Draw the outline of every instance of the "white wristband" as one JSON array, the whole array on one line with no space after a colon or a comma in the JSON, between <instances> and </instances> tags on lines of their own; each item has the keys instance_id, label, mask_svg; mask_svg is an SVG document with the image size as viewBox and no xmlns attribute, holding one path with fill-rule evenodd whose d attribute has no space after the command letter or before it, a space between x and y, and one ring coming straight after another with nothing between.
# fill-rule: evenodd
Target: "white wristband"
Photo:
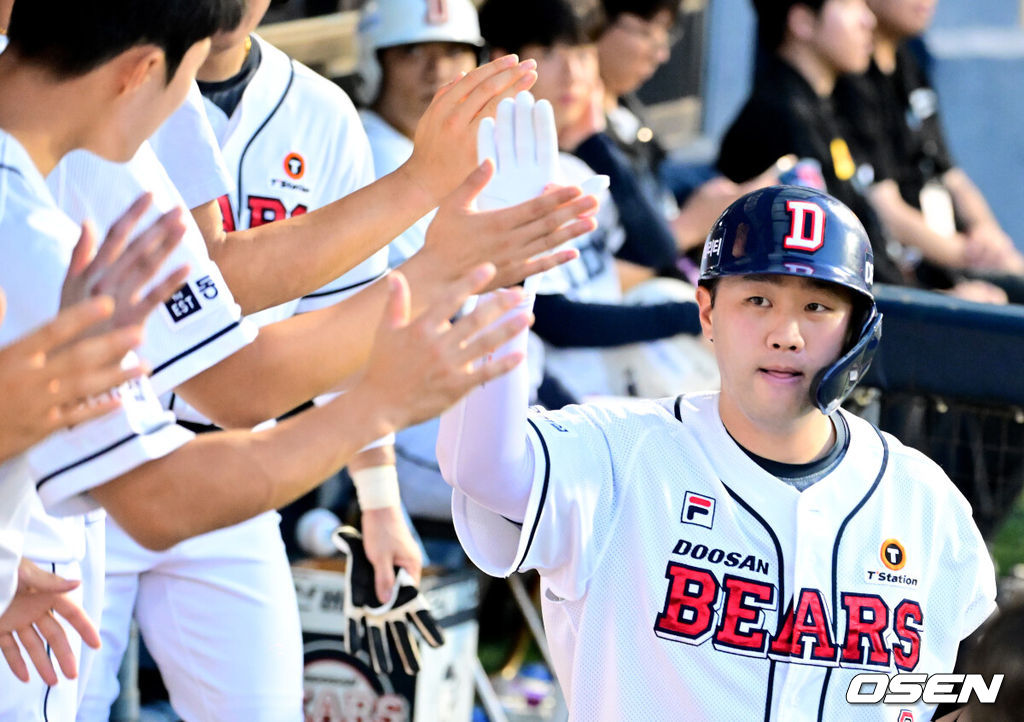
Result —
<instances>
[{"instance_id":1,"label":"white wristband","mask_svg":"<svg viewBox=\"0 0 1024 722\"><path fill-rule=\"evenodd\" d=\"M396 466L392 465L383 465L358 470L350 472L355 487L358 501L362 511L391 507L398 507L401 503Z\"/></svg>"}]
</instances>

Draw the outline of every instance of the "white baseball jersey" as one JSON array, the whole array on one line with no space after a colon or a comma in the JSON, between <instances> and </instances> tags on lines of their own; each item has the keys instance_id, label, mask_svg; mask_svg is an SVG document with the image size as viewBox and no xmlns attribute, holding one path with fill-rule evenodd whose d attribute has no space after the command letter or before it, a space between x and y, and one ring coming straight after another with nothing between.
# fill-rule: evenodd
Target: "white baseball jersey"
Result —
<instances>
[{"instance_id":1,"label":"white baseball jersey","mask_svg":"<svg viewBox=\"0 0 1024 722\"><path fill-rule=\"evenodd\" d=\"M33 484L39 493L30 497L28 529L24 542L24 555L47 569L75 578L83 573L94 583L84 584L80 592L86 613L98 619L95 577L102 574L102 552L89 543L86 511L96 507L86 493L94 487L168 453L190 440L191 434L175 424L173 416L162 409L147 378L112 390L122 398L122 407L104 417L53 434L15 462L0 467L1 486ZM7 314L0 328L0 345L6 344L53 317L58 310L61 281L81 229L58 209L42 177L21 144L0 130L0 237L4 244L0 281L8 296ZM78 696L77 684L66 681L49 692L38 676L27 686L15 680L5 665L0 665L0 719L72 719ZM72 648L81 643L76 634L67 632ZM40 500L52 514L66 515L59 519L44 512Z\"/></svg>"},{"instance_id":2,"label":"white baseball jersey","mask_svg":"<svg viewBox=\"0 0 1024 722\"><path fill-rule=\"evenodd\" d=\"M5 501L0 506L0 616L5 611L14 595L17 585L17 576L24 543L24 536L29 520L29 512L35 492L27 466L27 455L23 453L0 464L0 497Z\"/></svg>"},{"instance_id":3,"label":"white baseball jersey","mask_svg":"<svg viewBox=\"0 0 1024 722\"><path fill-rule=\"evenodd\" d=\"M495 576L531 567L541 572L545 625L558 674L575 720L895 720L899 710L881 705L851 706L844 701L852 677L861 671L951 672L959 643L994 610L994 569L966 501L935 463L857 417L843 413L850 430L849 445L840 463L823 479L801 493L763 470L733 441L719 418L717 393L662 400L595 404L548 412L532 411L528 419L536 472L522 528L476 505L456 489L452 508L459 537L474 563ZM910 706L915 720L931 719L930 707Z\"/></svg>"},{"instance_id":4,"label":"white baseball jersey","mask_svg":"<svg viewBox=\"0 0 1024 722\"><path fill-rule=\"evenodd\" d=\"M0 226L5 244L0 272L0 285L8 295L7 314L0 328L0 344L6 344L54 317L58 311L62 279L81 229L57 208L43 179L22 146L12 136L0 131ZM191 436L173 424L173 417L160 407L149 381L145 379L127 384L115 391L122 399L122 408L105 416L50 436L28 452L28 469L47 508L57 515L78 514L96 507L84 494L89 488L117 476L146 461L164 455L188 440Z\"/></svg>"},{"instance_id":5,"label":"white baseball jersey","mask_svg":"<svg viewBox=\"0 0 1024 722\"><path fill-rule=\"evenodd\" d=\"M261 54L259 67L243 93L241 101L229 119L217 105L206 100L206 109L227 165L237 182L234 192L220 199L227 230L244 229L299 215L321 207L354 192L375 180L369 145L352 102L340 88L255 35ZM387 271L387 251L382 249L331 283L299 300L257 314L254 319L261 325L299 313L330 306L383 276Z\"/></svg>"},{"instance_id":6,"label":"white baseball jersey","mask_svg":"<svg viewBox=\"0 0 1024 722\"><path fill-rule=\"evenodd\" d=\"M182 242L163 266L163 274L186 263L191 270L184 286L147 320L140 354L152 368L151 380L158 394L163 394L222 360L250 342L256 336L256 326L241 318L241 312L216 265L209 257L203 236L187 209L183 215L186 231ZM47 182L59 206L76 224L90 218L102 234L123 214L136 198L146 192L153 193L153 205L136 227L137 234L168 210L186 205L149 143L143 145L128 164L112 163L81 149L68 154L48 177ZM54 269L62 278L64 269Z\"/></svg>"},{"instance_id":7,"label":"white baseball jersey","mask_svg":"<svg viewBox=\"0 0 1024 722\"><path fill-rule=\"evenodd\" d=\"M193 83L183 104L162 124L149 140L150 144L188 209L195 208L217 199L233 189L232 176L222 156L213 150L219 145L207 117L204 102L197 83Z\"/></svg>"},{"instance_id":8,"label":"white baseball jersey","mask_svg":"<svg viewBox=\"0 0 1024 722\"><path fill-rule=\"evenodd\" d=\"M401 133L380 116L371 110L365 109L360 111L360 117L371 146L376 177L380 178L393 172L411 157L414 145L412 140ZM436 213L436 208L427 213L389 244L389 265L393 268L397 267L421 249L425 242L426 232Z\"/></svg>"}]
</instances>

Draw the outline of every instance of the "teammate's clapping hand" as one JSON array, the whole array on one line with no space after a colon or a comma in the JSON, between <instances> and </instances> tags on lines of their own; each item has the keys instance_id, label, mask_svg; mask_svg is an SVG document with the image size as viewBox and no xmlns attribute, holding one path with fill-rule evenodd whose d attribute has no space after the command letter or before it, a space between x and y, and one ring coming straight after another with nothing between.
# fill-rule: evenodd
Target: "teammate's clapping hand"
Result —
<instances>
[{"instance_id":1,"label":"teammate's clapping hand","mask_svg":"<svg viewBox=\"0 0 1024 722\"><path fill-rule=\"evenodd\" d=\"M412 156L399 170L409 174L421 190L433 198L435 206L462 182L477 164L476 149L471 139L476 138L477 125L484 117L493 117L500 101L532 86L536 79L535 60L520 61L512 54L483 65L439 90L417 125Z\"/></svg>"},{"instance_id":2,"label":"teammate's clapping hand","mask_svg":"<svg viewBox=\"0 0 1024 722\"><path fill-rule=\"evenodd\" d=\"M61 308L67 307L94 295L107 295L114 299L115 307L110 323L113 328L141 325L149 314L181 287L188 274L188 267L179 267L151 286L151 281L182 239L185 230L180 207L168 212L129 242L129 238L153 200L151 195L143 194L109 230L102 245L96 251L96 231L89 222L83 224L81 236L74 250L62 291Z\"/></svg>"},{"instance_id":3,"label":"teammate's clapping hand","mask_svg":"<svg viewBox=\"0 0 1024 722\"><path fill-rule=\"evenodd\" d=\"M522 360L522 354L511 354L477 363L528 326L531 318L524 312L503 316L520 303L523 294L517 290L501 291L456 322L450 322L469 296L480 292L494 277L495 267L485 263L450 285L442 298L412 320L408 284L401 272L395 271L388 278L390 295L363 378L350 394L366 394L387 422L383 432L393 431L435 417L476 386L508 372Z\"/></svg>"},{"instance_id":4,"label":"teammate's clapping hand","mask_svg":"<svg viewBox=\"0 0 1024 722\"><path fill-rule=\"evenodd\" d=\"M100 638L98 632L81 607L68 597L68 593L79 586L79 582L66 580L42 570L26 559L22 559L19 566L17 591L6 611L0 617L0 648L11 670L17 678L25 682L29 681L29 672L21 653L23 647L45 684L52 686L59 682L50 658L51 651L65 677L71 680L77 676L76 658L63 628L55 615L59 615L80 635L83 642L92 648L100 648Z\"/></svg>"},{"instance_id":5,"label":"teammate's clapping hand","mask_svg":"<svg viewBox=\"0 0 1024 722\"><path fill-rule=\"evenodd\" d=\"M24 451L56 430L81 423L109 412L119 403L115 398L94 398L99 394L142 374L141 367L122 368L121 359L141 341L141 330L137 327L116 330L90 338L97 328L107 323L113 312L113 302L107 296L86 301L62 312L57 318L0 350L0 462ZM0 292L0 320L4 314L4 298Z\"/></svg>"}]
</instances>

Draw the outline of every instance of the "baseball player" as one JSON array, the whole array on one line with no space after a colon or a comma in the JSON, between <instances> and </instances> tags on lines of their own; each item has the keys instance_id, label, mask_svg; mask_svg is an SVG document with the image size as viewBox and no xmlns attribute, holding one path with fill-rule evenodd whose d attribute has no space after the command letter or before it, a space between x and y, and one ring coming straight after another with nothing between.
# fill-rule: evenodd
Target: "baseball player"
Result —
<instances>
[{"instance_id":1,"label":"baseball player","mask_svg":"<svg viewBox=\"0 0 1024 722\"><path fill-rule=\"evenodd\" d=\"M380 178L394 171L412 157L416 127L436 92L445 85L476 67L483 42L475 9L469 0L442 0L438 2L419 0L375 0L364 6L359 26L360 50L359 73L362 99L368 107L359 112L372 149L375 172ZM427 228L435 214L430 211L389 244L389 265L396 268L424 246Z\"/></svg>"},{"instance_id":2,"label":"baseball player","mask_svg":"<svg viewBox=\"0 0 1024 722\"><path fill-rule=\"evenodd\" d=\"M468 291L492 280L493 270L483 269L449 291L448 298L408 330L408 291L399 275L390 282L391 300L379 341L390 348L380 358L407 358L425 343L436 347L433 360L387 382L378 394L372 371L345 397L260 435L227 433L194 440L161 410L147 380L120 389L120 411L50 437L28 453L27 464L4 472L32 474L46 508L68 519L40 518L52 527L32 556L92 577L103 562L87 549L84 512L99 501L125 527L152 546L162 546L206 530L227 525L283 503L318 482L367 441L394 428L394 421L409 414L438 411L430 406L465 379L475 383L500 366L493 363L467 375L464 360L490 342L486 337L463 348L462 341L480 327L487 313L475 313L449 331L445 323ZM119 159L127 158L164 113L183 97L206 48L201 39L214 31L216 18L196 4L148 4L127 14L115 6L83 10L76 4L60 3L58 9L31 2L15 8L11 48L0 57L8 92L0 102L0 152L3 237L20 239L5 251L4 281L50 275L36 266L56 264L79 230L57 210L42 179L73 142L81 142ZM72 256L71 287L86 295L110 284L109 278L125 273L142 285L147 274L136 272L137 249L164 249L163 236L182 234L181 222L171 214L156 235L147 234L119 259L112 258L124 240L108 241L95 261ZM50 690L10 685L5 678L0 713L4 719L72 719L77 704L75 687L64 684ZM21 296L11 299L12 317L1 331L14 337L51 313L47 306ZM82 32L96 43L80 47L78 55L47 55L63 32ZM44 115L40 109L75 96L93 104L79 115ZM104 46L103 28L118 28L118 46ZM120 298L115 315L132 311L133 298ZM62 139L54 147L34 140L47 134ZM491 305L490 316L496 318L507 304ZM117 79L125 71L134 80L125 87ZM75 132L57 132L52 126L74 125ZM172 275L173 287L179 287L184 277ZM133 41L135 31L150 44ZM52 18L59 17L64 25L54 28ZM193 503L200 493L206 504Z\"/></svg>"},{"instance_id":3,"label":"baseball player","mask_svg":"<svg viewBox=\"0 0 1024 722\"><path fill-rule=\"evenodd\" d=\"M891 706L848 706L846 696L852 677L864 670L929 673L952 670L959 644L994 610L994 568L964 499L940 469L923 455L839 407L869 364L882 324L871 294L872 254L867 235L851 211L830 196L807 189L778 185L746 195L729 207L712 228L705 246L698 295L704 335L714 342L722 381L721 392L649 401L624 401L569 407L557 412L526 409L521 372L474 392L443 417L437 457L454 490L453 513L462 545L481 569L498 576L529 568L540 571L546 631L573 720L767 719L895 720ZM930 719L932 709L919 701L903 719Z\"/></svg>"},{"instance_id":4,"label":"baseball player","mask_svg":"<svg viewBox=\"0 0 1024 722\"><path fill-rule=\"evenodd\" d=\"M302 708L301 641L296 601L275 511L239 525L189 540L165 552L149 552L138 545L116 523L108 521L106 586L102 627L104 644L78 715L79 720L105 719L118 692L117 673L127 643L132 612L163 674L174 707L185 719L290 719ZM214 36L212 52L199 71L208 113L236 189L220 198L227 232L248 228L314 210L373 181L372 161L356 112L342 91L251 33L266 10L267 2L249 3L239 28ZM381 250L334 282L306 297L253 314L248 319L264 327L303 311L329 306L382 277L387 269L386 250ZM178 419L213 430L211 422L182 399L173 396L170 403ZM388 528L405 532L404 557L419 558L399 513L394 510ZM209 651L200 658L190 657L189 650L201 645ZM205 613L210 609L224 610L223 617L214 621ZM387 512L367 514L368 535L376 518ZM385 453L378 449L357 455L352 466L368 455ZM169 612L179 621L173 630L165 623ZM383 470L373 468L371 486ZM394 574L390 556L386 561L389 573Z\"/></svg>"}]
</instances>

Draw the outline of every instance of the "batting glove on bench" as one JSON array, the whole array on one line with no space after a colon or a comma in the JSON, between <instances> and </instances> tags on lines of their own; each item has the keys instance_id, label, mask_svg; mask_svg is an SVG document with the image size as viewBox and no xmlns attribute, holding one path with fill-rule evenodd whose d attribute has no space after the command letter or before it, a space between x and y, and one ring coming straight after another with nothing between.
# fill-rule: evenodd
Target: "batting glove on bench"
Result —
<instances>
[{"instance_id":1,"label":"batting glove on bench","mask_svg":"<svg viewBox=\"0 0 1024 722\"><path fill-rule=\"evenodd\" d=\"M374 584L374 570L365 552L361 533L353 527L341 526L332 535L332 542L346 558L344 610L348 623L348 632L345 638L346 652L355 655L360 649L368 651L372 667L379 674L389 674L394 667L392 658L398 662L406 674L414 676L420 669L419 647L413 629L432 647L440 647L444 642L443 632L432 615L426 602L409 573L400 567L396 567L396 580L389 599L382 603L376 596Z\"/></svg>"}]
</instances>

